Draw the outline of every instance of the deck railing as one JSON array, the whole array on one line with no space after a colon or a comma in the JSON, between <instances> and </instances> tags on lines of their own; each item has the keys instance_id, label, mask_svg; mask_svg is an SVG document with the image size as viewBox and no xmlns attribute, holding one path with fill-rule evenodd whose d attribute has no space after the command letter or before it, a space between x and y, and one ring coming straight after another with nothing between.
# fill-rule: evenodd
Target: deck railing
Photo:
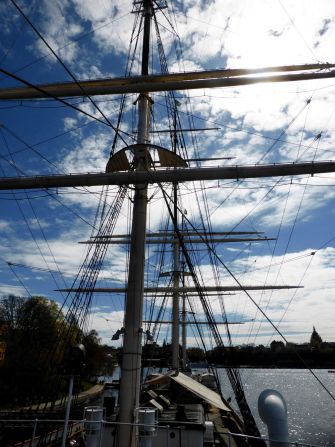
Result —
<instances>
[{"instance_id":1,"label":"deck railing","mask_svg":"<svg viewBox=\"0 0 335 447\"><path fill-rule=\"evenodd\" d=\"M31 427L31 437L16 443L10 444L10 447L39 447L43 446L48 447L55 445L62 440L64 420L46 419L32 419L28 420L8 419L4 419L0 421L0 427L5 428L10 428ZM68 437L74 437L84 433L86 427L92 424L100 424L102 434L105 428L116 427L123 424L115 421L107 421L103 419L96 421L83 420L69 420ZM281 442L279 441L262 437L261 438L237 433L220 433L220 436L227 437L227 442L229 447L234 438L252 439L255 440L260 439L268 443L275 442L280 446ZM159 425L157 424L153 425L145 424L145 430L152 429L168 430L172 428L179 431L184 430L189 423L182 421L179 426ZM323 445L307 443L299 441L284 442L285 446L300 447L325 447ZM49 424L50 429L42 434L38 434L42 425L44 428ZM126 424L144 429L144 424ZM152 433L154 430L148 430ZM51 428L53 425L55 428Z\"/></svg>"}]
</instances>

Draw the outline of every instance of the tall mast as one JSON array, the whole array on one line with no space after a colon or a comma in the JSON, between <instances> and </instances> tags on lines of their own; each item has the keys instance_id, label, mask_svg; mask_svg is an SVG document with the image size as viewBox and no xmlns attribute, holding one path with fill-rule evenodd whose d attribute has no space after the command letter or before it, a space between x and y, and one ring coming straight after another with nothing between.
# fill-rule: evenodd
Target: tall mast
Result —
<instances>
[{"instance_id":1,"label":"tall mast","mask_svg":"<svg viewBox=\"0 0 335 447\"><path fill-rule=\"evenodd\" d=\"M172 296L172 368L178 371L179 367L179 298L180 276L180 247L177 233L178 225L178 182L173 182L173 220L174 236L176 241L173 245L173 285L175 290ZM174 132L173 139L173 151L176 155L177 149L177 105L175 101L174 107L173 128Z\"/></svg>"},{"instance_id":2,"label":"tall mast","mask_svg":"<svg viewBox=\"0 0 335 447\"><path fill-rule=\"evenodd\" d=\"M178 370L179 368L179 305L180 271L180 264L179 260L180 252L180 248L177 240L173 245L173 282L174 290L172 298L172 368ZM173 186L174 207L173 211L174 229L178 228L178 217L177 194L177 185L175 182ZM177 234L175 234L175 235L177 239Z\"/></svg>"},{"instance_id":3,"label":"tall mast","mask_svg":"<svg viewBox=\"0 0 335 447\"><path fill-rule=\"evenodd\" d=\"M186 325L186 298L185 293L183 293L182 300L182 367L185 371L187 363L187 353L186 349L187 335L186 330L187 332Z\"/></svg>"},{"instance_id":4,"label":"tall mast","mask_svg":"<svg viewBox=\"0 0 335 447\"><path fill-rule=\"evenodd\" d=\"M126 297L125 330L123 344L120 389L120 403L118 441L118 445L126 447L134 447L138 444L137 428L131 424L136 423L136 413L139 406L139 400L141 381L141 369L142 337L144 274L146 222L147 208L148 184L144 183L135 186L129 267L127 292ZM148 135L150 123L150 109L151 101L148 92L140 93L138 101L138 136L137 140L138 146L134 155L135 167L136 171L145 171L150 169L146 145L148 141ZM153 9L152 0L143 0L143 10L144 22L141 75L148 75L149 59L150 28Z\"/></svg>"}]
</instances>

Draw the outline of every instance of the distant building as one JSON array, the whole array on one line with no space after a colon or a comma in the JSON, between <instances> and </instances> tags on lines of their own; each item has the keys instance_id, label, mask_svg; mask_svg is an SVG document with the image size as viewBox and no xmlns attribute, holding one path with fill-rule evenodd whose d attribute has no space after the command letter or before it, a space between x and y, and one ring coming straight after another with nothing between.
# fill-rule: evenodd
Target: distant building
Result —
<instances>
[{"instance_id":1,"label":"distant building","mask_svg":"<svg viewBox=\"0 0 335 447\"><path fill-rule=\"evenodd\" d=\"M320 346L322 342L322 338L321 337L316 330L314 326L313 327L313 331L310 340L310 346L311 350L319 350Z\"/></svg>"}]
</instances>

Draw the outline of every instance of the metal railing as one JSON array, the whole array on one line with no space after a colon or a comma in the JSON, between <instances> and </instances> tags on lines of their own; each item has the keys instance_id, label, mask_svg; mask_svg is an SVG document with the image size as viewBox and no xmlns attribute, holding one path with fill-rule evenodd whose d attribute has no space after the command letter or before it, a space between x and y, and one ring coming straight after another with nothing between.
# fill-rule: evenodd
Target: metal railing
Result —
<instances>
[{"instance_id":1,"label":"metal railing","mask_svg":"<svg viewBox=\"0 0 335 447\"><path fill-rule=\"evenodd\" d=\"M48 447L53 445L62 439L63 433L64 420L46 419L2 419L0 422L1 429L10 428L15 428L31 426L31 436L22 441L10 444L11 447L39 447L43 446ZM122 425L127 425L139 427L139 429L171 430L180 431L186 430L188 423L183 421L177 426L162 425L156 424L152 425L148 424L126 424L115 421L109 421L102 419L98 421L90 421L86 419L77 420L69 420L68 437L74 437L84 433L85 426L99 423L103 434L104 429L110 427L116 427ZM227 437L228 446L230 447L234 438L260 440L268 442L277 442L279 447L282 442L264 437L258 437L237 433L225 433L221 432L220 436ZM323 447L325 446L298 441L284 442L285 446L300 447ZM45 429L49 423L49 430ZM52 424L56 427L52 429ZM44 433L38 433L44 431Z\"/></svg>"}]
</instances>

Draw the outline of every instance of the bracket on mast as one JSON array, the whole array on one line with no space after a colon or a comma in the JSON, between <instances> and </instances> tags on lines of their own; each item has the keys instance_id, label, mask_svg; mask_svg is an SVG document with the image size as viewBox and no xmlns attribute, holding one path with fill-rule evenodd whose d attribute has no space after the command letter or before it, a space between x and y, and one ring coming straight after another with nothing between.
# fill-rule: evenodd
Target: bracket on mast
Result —
<instances>
[{"instance_id":1,"label":"bracket on mast","mask_svg":"<svg viewBox=\"0 0 335 447\"><path fill-rule=\"evenodd\" d=\"M130 145L122 149L113 155L109 160L106 167L106 173L122 171L130 171L134 165L134 154L139 150L147 150L148 165L157 167L173 168L182 167L184 168L188 166L186 161L178 155L167 149L157 145L144 143L146 144L136 144Z\"/></svg>"}]
</instances>

